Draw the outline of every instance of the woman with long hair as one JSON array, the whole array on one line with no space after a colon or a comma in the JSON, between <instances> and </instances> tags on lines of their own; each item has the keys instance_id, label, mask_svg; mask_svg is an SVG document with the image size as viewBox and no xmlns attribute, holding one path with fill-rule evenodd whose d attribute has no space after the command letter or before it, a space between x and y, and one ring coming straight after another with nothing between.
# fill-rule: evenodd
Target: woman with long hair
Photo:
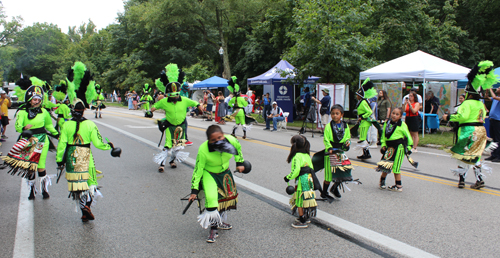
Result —
<instances>
[{"instance_id":1,"label":"woman with long hair","mask_svg":"<svg viewBox=\"0 0 500 258\"><path fill-rule=\"evenodd\" d=\"M384 90L380 90L377 98L378 116L378 120L382 123L390 118L391 111L392 107L392 104L388 97L387 92Z\"/></svg>"},{"instance_id":2,"label":"woman with long hair","mask_svg":"<svg viewBox=\"0 0 500 258\"><path fill-rule=\"evenodd\" d=\"M420 103L418 102L418 98L415 92L410 92L408 99L406 99L403 105L403 109L406 113L405 123L407 124L411 136L413 140L413 147L412 152L417 152L417 148L419 139L418 135L420 122L419 112L420 108Z\"/></svg>"}]
</instances>

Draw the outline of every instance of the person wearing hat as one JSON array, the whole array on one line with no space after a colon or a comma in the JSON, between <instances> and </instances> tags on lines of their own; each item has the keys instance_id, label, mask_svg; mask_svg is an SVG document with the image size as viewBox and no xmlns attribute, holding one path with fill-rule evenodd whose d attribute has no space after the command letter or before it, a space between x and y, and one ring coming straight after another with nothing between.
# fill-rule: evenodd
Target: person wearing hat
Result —
<instances>
[{"instance_id":1,"label":"person wearing hat","mask_svg":"<svg viewBox=\"0 0 500 258\"><path fill-rule=\"evenodd\" d=\"M493 62L489 61L481 61L467 74L468 82L465 89L466 95L466 100L459 106L457 114L444 114L443 119L447 121L459 122L458 136L456 144L450 149L445 151L451 153L452 157L459 161L459 165L457 169L452 169L452 172L459 177L458 188L465 188L465 178L470 167L472 167L475 174L476 183L469 187L473 189L479 189L485 186L483 179L483 171L491 171L491 168L487 167L481 160L482 152L490 145L484 125L484 120L486 116L486 108L481 100L481 95L484 90L491 89L494 84L499 81L493 70Z\"/></svg>"},{"instance_id":2,"label":"person wearing hat","mask_svg":"<svg viewBox=\"0 0 500 258\"><path fill-rule=\"evenodd\" d=\"M323 97L320 101L315 98L316 97L311 97L312 101L316 102L317 104L321 104L320 110L321 120L323 131L325 126L329 123L330 115L330 110L331 98L329 94L329 89L324 87L321 91L323 95Z\"/></svg>"},{"instance_id":3,"label":"person wearing hat","mask_svg":"<svg viewBox=\"0 0 500 258\"><path fill-rule=\"evenodd\" d=\"M266 128L265 126L264 130L269 130L270 128L270 121L273 121L273 128L272 132L277 131L277 126L278 122L282 121L286 118L283 117L283 112L281 108L279 107L278 106L276 101L275 100L272 104L272 108L267 116L266 121Z\"/></svg>"},{"instance_id":4,"label":"person wearing hat","mask_svg":"<svg viewBox=\"0 0 500 258\"><path fill-rule=\"evenodd\" d=\"M26 78L22 78L15 83L20 86L15 88L16 94L20 99L25 101L18 110L15 126L16 131L22 135L6 156L1 157L4 161L3 169L8 166L10 167L9 173L13 175L17 174L27 179L30 192L28 199L31 200L35 198L35 195L38 191L35 185L36 171L40 179L40 187L42 191L43 198L46 199L50 197L48 193L48 185L51 185L50 177L47 176L45 168L47 155L49 148L49 139L47 133L48 130L53 136L57 137L58 133L53 127L50 115L46 109L42 108L44 97L44 92L42 87L33 85L30 79Z\"/></svg>"},{"instance_id":5,"label":"person wearing hat","mask_svg":"<svg viewBox=\"0 0 500 258\"><path fill-rule=\"evenodd\" d=\"M186 144L186 131L187 127L186 122L186 116L189 107L196 107L201 110L200 104L196 101L180 96L180 90L186 74L180 70L176 64L168 64L155 83L159 91L166 92L166 97L159 100L154 104L151 110L153 112L158 109L165 109L165 118L158 121L159 128L165 136L165 143L163 151L157 155L155 159L160 166L158 172L164 172L164 167L168 154L170 153L169 165L172 169L177 167L176 161L183 161L183 158L190 153L179 153L179 150L183 149ZM178 157L177 154L183 154Z\"/></svg>"},{"instance_id":6,"label":"person wearing hat","mask_svg":"<svg viewBox=\"0 0 500 258\"><path fill-rule=\"evenodd\" d=\"M199 146L198 152L191 182L191 193L188 201L194 201L199 195L200 191L203 191L205 198L198 198L202 213L198 217L198 221L202 227L206 229L210 226L210 232L206 242L213 243L218 235L218 229L227 230L232 229L232 225L227 223L227 212L236 208L238 201L238 193L231 170L229 168L229 161L234 156L236 163L236 171L242 173L248 172L243 157L240 144L236 138L232 136L224 134L220 126L216 125L211 125L206 129L207 140Z\"/></svg>"},{"instance_id":7,"label":"person wearing hat","mask_svg":"<svg viewBox=\"0 0 500 258\"><path fill-rule=\"evenodd\" d=\"M111 155L117 157L121 154L121 148L115 148L111 142L104 143L97 127L94 122L83 117L85 109L89 107L88 103L95 99L96 92L94 88L95 82L84 64L80 62L75 62L75 64L69 72L68 79L69 84L74 84L75 87L68 87L68 99L74 103L71 107L72 119L64 123L61 132L57 149L56 160L60 173L66 168L65 176L68 182L68 191L70 191L70 195L76 202L82 213L81 222L86 222L90 220L95 220L91 210L91 206L96 196L101 196L97 186L97 171L94 164L94 160L91 148L91 143L97 148L103 150L112 150ZM80 74L78 71L84 71Z\"/></svg>"},{"instance_id":8,"label":"person wearing hat","mask_svg":"<svg viewBox=\"0 0 500 258\"><path fill-rule=\"evenodd\" d=\"M101 87L99 84L95 84L95 96L93 100L92 101L94 105L90 108L93 109L95 109L95 118L102 118L101 115L101 110L105 108L105 106L103 103L103 102L105 99L101 91Z\"/></svg>"},{"instance_id":9,"label":"person wearing hat","mask_svg":"<svg viewBox=\"0 0 500 258\"><path fill-rule=\"evenodd\" d=\"M7 138L8 137L4 134L6 133L6 128L9 123L8 110L8 108L10 108L12 104L12 102L10 98L5 91L6 90L0 89L0 116L2 129L1 140L3 140Z\"/></svg>"},{"instance_id":10,"label":"person wearing hat","mask_svg":"<svg viewBox=\"0 0 500 258\"><path fill-rule=\"evenodd\" d=\"M356 93L356 96L358 101L356 109L357 109L358 119L360 134L358 145L354 148L363 150L363 155L356 157L361 160L372 158L369 150L369 145L367 141L368 131L372 124L377 127L379 133L381 130L380 126L376 120L372 110L368 101L371 98L377 95L377 91L374 89L374 85L368 77L363 83ZM381 135L381 133L378 134Z\"/></svg>"},{"instance_id":11,"label":"person wearing hat","mask_svg":"<svg viewBox=\"0 0 500 258\"><path fill-rule=\"evenodd\" d=\"M145 112L145 117L152 118L153 116L153 114L150 109L150 104L151 106L154 102L154 101L149 92L150 92L151 89L148 83L147 83L144 85L143 94L140 99L140 100L143 104L143 105Z\"/></svg>"},{"instance_id":12,"label":"person wearing hat","mask_svg":"<svg viewBox=\"0 0 500 258\"><path fill-rule=\"evenodd\" d=\"M228 106L233 109L233 114L230 116L235 118L235 123L231 136L236 137L235 135L236 131L241 124L243 132L243 139L246 139L246 135L249 122L250 124L250 118L246 116L245 107L247 107L249 103L244 97L240 96L240 86L236 83L237 77L233 75L228 81L228 87L227 87L230 92L234 94L234 97L229 101ZM248 119L248 124L247 122Z\"/></svg>"}]
</instances>

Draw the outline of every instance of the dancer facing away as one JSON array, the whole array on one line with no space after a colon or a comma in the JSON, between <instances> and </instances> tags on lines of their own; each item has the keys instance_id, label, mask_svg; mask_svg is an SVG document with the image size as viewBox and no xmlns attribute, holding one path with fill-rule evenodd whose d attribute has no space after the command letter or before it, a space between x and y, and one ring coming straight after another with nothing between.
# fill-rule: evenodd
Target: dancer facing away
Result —
<instances>
[{"instance_id":1,"label":"dancer facing away","mask_svg":"<svg viewBox=\"0 0 500 258\"><path fill-rule=\"evenodd\" d=\"M171 149L169 163L172 169L177 167L175 162L177 158L177 154L179 149L186 145L186 116L188 107L197 107L200 109L199 103L188 98L179 96L179 91L184 80L185 74L178 68L177 64L170 64L165 67L166 72L162 72L160 77L155 82L160 92L165 92L167 97L160 100L154 104L151 110L153 112L158 109L162 109L165 110L165 118L158 121L160 129L165 133L165 143L163 151L167 154ZM167 157L166 154L160 162L159 172L163 172Z\"/></svg>"},{"instance_id":2,"label":"dancer facing away","mask_svg":"<svg viewBox=\"0 0 500 258\"><path fill-rule=\"evenodd\" d=\"M413 143L413 141L407 126L406 123L401 120L402 116L402 108L394 108L391 113L391 117L390 121L386 121L383 128L383 133L381 139L381 148L382 158L377 164L376 171L382 172L379 185L379 189L386 189L399 192L403 190L402 185L400 169L405 156L411 154L411 150ZM394 173L395 181L395 185L386 188L385 181L386 177L390 172ZM411 158L409 162L412 162Z\"/></svg>"},{"instance_id":3,"label":"dancer facing away","mask_svg":"<svg viewBox=\"0 0 500 258\"><path fill-rule=\"evenodd\" d=\"M248 105L248 101L245 100L245 98L240 96L240 88L238 84L236 84L237 76L233 76L228 82L229 86L227 87L235 96L229 101L228 106L234 109L234 111L232 115L235 119L235 123L231 136L235 137L236 130L238 129L239 125L241 125L243 130L243 139L246 139L247 127L245 120L246 115L244 109Z\"/></svg>"},{"instance_id":4,"label":"dancer facing away","mask_svg":"<svg viewBox=\"0 0 500 258\"><path fill-rule=\"evenodd\" d=\"M68 182L68 190L82 212L81 222L86 222L89 220L95 220L91 210L91 206L95 197L101 195L97 188L97 171L94 164L94 160L90 146L90 142L97 148L103 150L108 150L112 149L111 156L120 157L121 149L115 148L111 142L104 143L103 140L95 123L83 117L86 104L81 100L77 98L72 111L72 119L66 122L62 128L61 135L58 143L56 161L61 171L66 167L66 178Z\"/></svg>"},{"instance_id":5,"label":"dancer facing away","mask_svg":"<svg viewBox=\"0 0 500 258\"><path fill-rule=\"evenodd\" d=\"M342 120L345 111L341 105L333 105L330 112L332 120L329 124L325 125L324 133L325 157L324 159L325 177L321 194L321 198L334 199L328 193L328 189L330 185L330 182L335 181L330 191L331 191L335 197L340 198L341 196L338 187L344 182L352 181L352 177L351 172L353 167L345 152L349 150L351 141L350 140L351 135L347 123Z\"/></svg>"},{"instance_id":6,"label":"dancer facing away","mask_svg":"<svg viewBox=\"0 0 500 258\"><path fill-rule=\"evenodd\" d=\"M143 91L143 95L141 96L140 101L143 102L143 106L145 111L145 117L152 118L153 116L153 114L150 109L150 105L151 105L155 102L150 94L150 92L151 88L148 83L145 83Z\"/></svg>"},{"instance_id":7,"label":"dancer facing away","mask_svg":"<svg viewBox=\"0 0 500 258\"><path fill-rule=\"evenodd\" d=\"M227 223L227 211L235 209L238 201L238 194L232 173L229 168L229 160L234 156L236 163L236 170L242 173L245 169L243 165L244 160L241 150L241 146L237 139L229 135L224 135L222 129L217 125L211 125L206 130L207 140L199 148L195 166L191 182L191 194L188 201L193 201L198 197L199 200L203 199L199 191L203 190L205 197L205 203L200 202L200 209L204 212L198 216L198 221L202 227L206 229L210 226L210 233L206 241L212 244L218 236L218 229L227 230L233 229L231 225Z\"/></svg>"},{"instance_id":8,"label":"dancer facing away","mask_svg":"<svg viewBox=\"0 0 500 258\"><path fill-rule=\"evenodd\" d=\"M42 87L38 86L31 86L31 81L26 78L21 78L16 84L21 87L16 87L16 95L24 98L25 102L18 110L15 126L16 131L21 134L18 141L9 152L7 156L2 156L4 163L3 169L7 166L11 168L9 172L13 175L17 174L27 179L27 181L30 193L28 199L31 200L35 199L35 194L39 192L35 184L36 171L40 180L40 188L44 199L49 198L48 187L51 183L50 177L47 176L45 168L47 155L49 148L49 142L47 130L54 136L58 137L58 132L54 129L50 115L42 106L42 102L44 98L44 93ZM20 92L25 91L25 93Z\"/></svg>"},{"instance_id":9,"label":"dancer facing away","mask_svg":"<svg viewBox=\"0 0 500 258\"><path fill-rule=\"evenodd\" d=\"M446 151L451 153L453 158L457 159L459 164L457 169L452 169L452 172L459 177L458 188L465 188L465 179L470 166L472 166L477 182L469 187L473 189L479 189L485 186L483 179L483 171L490 171L491 169L481 162L481 156L486 147L488 147L486 130L484 126L484 119L486 115L486 111L484 105L480 100L482 92L491 88L494 84L499 81L493 70L493 62L489 61L482 61L471 70L467 76L468 82L465 89L466 95L466 99L458 108L457 114L448 115L444 115L442 119L459 123L458 135L458 139L456 143L451 149Z\"/></svg>"},{"instance_id":10,"label":"dancer facing away","mask_svg":"<svg viewBox=\"0 0 500 258\"><path fill-rule=\"evenodd\" d=\"M369 149L369 145L366 139L367 139L368 131L371 125L374 125L377 129L380 136L381 132L381 129L373 114L373 112L368 101L371 98L377 95L377 93L372 82L367 78L363 83L356 93L356 97L358 101L357 107L358 119L360 133L360 137L356 148L361 148L363 151L363 155L356 157L359 159L370 159L371 155Z\"/></svg>"},{"instance_id":11,"label":"dancer facing away","mask_svg":"<svg viewBox=\"0 0 500 258\"><path fill-rule=\"evenodd\" d=\"M313 176L315 176L312 161L310 155L310 144L306 137L300 135L296 135L291 138L291 145L290 153L286 161L291 164L291 173L284 177L285 182L295 179L296 183L295 192L290 200L290 204L292 207L292 213L293 215L298 208L299 217L292 223L292 227L297 228L307 228L311 217L316 217L316 207L317 207Z\"/></svg>"}]
</instances>

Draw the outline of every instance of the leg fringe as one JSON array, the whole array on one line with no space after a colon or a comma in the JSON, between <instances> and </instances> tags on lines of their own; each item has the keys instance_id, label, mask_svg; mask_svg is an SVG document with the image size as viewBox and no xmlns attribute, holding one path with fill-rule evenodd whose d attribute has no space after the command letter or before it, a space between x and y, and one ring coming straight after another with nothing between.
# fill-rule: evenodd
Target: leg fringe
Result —
<instances>
[{"instance_id":1,"label":"leg fringe","mask_svg":"<svg viewBox=\"0 0 500 258\"><path fill-rule=\"evenodd\" d=\"M218 210L210 211L205 210L202 214L197 217L198 219L198 221L203 228L206 229L210 226L221 225L222 220Z\"/></svg>"}]
</instances>

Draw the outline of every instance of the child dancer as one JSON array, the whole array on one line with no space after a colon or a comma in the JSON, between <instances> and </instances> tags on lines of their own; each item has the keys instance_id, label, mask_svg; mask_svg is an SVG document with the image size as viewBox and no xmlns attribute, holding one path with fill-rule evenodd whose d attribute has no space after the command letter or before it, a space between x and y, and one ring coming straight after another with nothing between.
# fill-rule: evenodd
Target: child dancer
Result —
<instances>
[{"instance_id":1,"label":"child dancer","mask_svg":"<svg viewBox=\"0 0 500 258\"><path fill-rule=\"evenodd\" d=\"M200 204L200 208L204 212L198 216L198 221L203 228L211 228L210 233L206 241L212 244L218 236L218 229L227 230L232 229L232 225L226 223L228 210L236 209L238 198L238 192L231 172L229 168L229 161L234 155L236 163L236 167L239 172L243 172L244 168L244 160L241 150L241 146L237 139L229 135L224 135L222 129L217 125L211 125L206 129L207 140L200 145L192 178L191 194L188 201L194 201L199 195L202 189L205 197L205 204Z\"/></svg>"},{"instance_id":2,"label":"child dancer","mask_svg":"<svg viewBox=\"0 0 500 258\"><path fill-rule=\"evenodd\" d=\"M413 144L412 138L405 122L401 121L402 113L402 108L395 108L391 113L391 120L385 122L381 139L381 147L382 159L377 164L376 171L382 172L379 187L381 189L386 189L399 192L402 192L402 187L400 169L405 155L409 154ZM385 181L387 174L392 172L394 175L396 184L386 188ZM408 160L413 163L411 159Z\"/></svg>"},{"instance_id":3,"label":"child dancer","mask_svg":"<svg viewBox=\"0 0 500 258\"><path fill-rule=\"evenodd\" d=\"M346 123L342 119L345 111L341 105L334 105L331 109L331 116L332 120L329 124L325 126L324 134L325 156L324 161L325 173L325 177L321 194L321 198L334 199L328 193L328 189L332 180L335 182L331 190L335 197L340 198L341 196L338 188L344 181L352 181L351 170L353 168L345 152L349 150L350 146L350 138L351 136L349 128Z\"/></svg>"},{"instance_id":4,"label":"child dancer","mask_svg":"<svg viewBox=\"0 0 500 258\"><path fill-rule=\"evenodd\" d=\"M377 95L377 91L374 89L374 85L368 77L363 83L356 93L356 97L358 101L357 108L358 119L360 134L359 140L356 148L361 148L363 151L363 155L356 157L359 159L365 160L366 159L370 159L371 157L367 140L368 131L371 125L374 125L377 129L380 136L381 132L381 129L373 114L373 112L368 101L371 98Z\"/></svg>"},{"instance_id":5,"label":"child dancer","mask_svg":"<svg viewBox=\"0 0 500 258\"><path fill-rule=\"evenodd\" d=\"M292 223L292 227L297 228L307 228L310 221L310 217L315 217L317 204L315 198L313 176L315 176L313 169L312 161L310 155L310 144L304 135L296 135L291 138L291 148L290 153L287 159L287 162L292 164L291 173L284 177L284 181L288 183L291 179L296 179L296 188L295 192L290 200L290 204L292 207L292 215L298 208L299 216L301 216Z\"/></svg>"}]
</instances>

